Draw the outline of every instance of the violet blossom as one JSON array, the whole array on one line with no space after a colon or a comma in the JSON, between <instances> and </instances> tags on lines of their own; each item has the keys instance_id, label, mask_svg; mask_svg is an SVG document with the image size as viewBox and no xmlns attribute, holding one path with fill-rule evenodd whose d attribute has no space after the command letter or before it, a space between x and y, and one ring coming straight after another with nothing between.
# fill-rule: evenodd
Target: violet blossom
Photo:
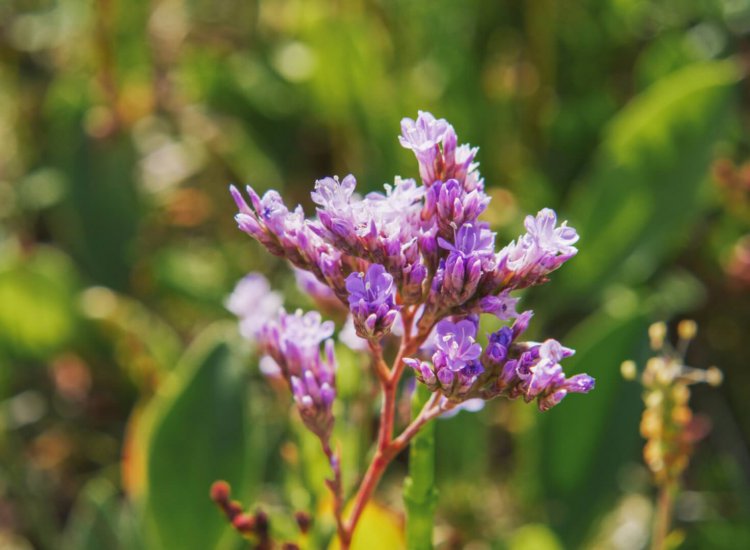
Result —
<instances>
[{"instance_id":1,"label":"violet blossom","mask_svg":"<svg viewBox=\"0 0 750 550\"><path fill-rule=\"evenodd\" d=\"M532 316L529 311L518 315L516 290L546 282L548 275L576 254L577 232L564 222L558 226L555 212L546 208L525 220L526 233L496 253L496 235L480 217L490 202L475 160L478 149L458 142L454 128L446 121L420 111L416 119L402 119L400 143L416 155L422 184L398 177L382 191L359 195L354 176L321 178L310 195L316 206L316 218L306 219L301 206L289 210L275 190L261 196L248 186L249 203L234 187L231 191L239 210L236 219L240 228L263 244L271 253L285 258L305 274L300 287L313 297L337 300L349 308L357 337L374 342L390 333L401 312L409 319L411 336L423 354L429 335L436 332L431 356L406 357L418 380L456 404L474 398L490 399L500 395L536 400L543 409L555 405L568 393L585 393L593 387L593 379L582 374L566 379L560 364L567 352L560 352L551 339L542 344L519 341ZM321 343L332 335L333 324L323 323L319 314L282 313L276 321L269 321L257 332L262 348L277 364L284 377L289 380L298 403L326 402L329 392L320 393L322 383L317 376ZM490 335L486 350L477 341L477 317L482 314L492 314L502 321L516 321Z\"/></svg>"},{"instance_id":2,"label":"violet blossom","mask_svg":"<svg viewBox=\"0 0 750 550\"><path fill-rule=\"evenodd\" d=\"M225 306L228 310L239 318L239 330L242 337L249 340L254 341L258 333L265 323L277 313L282 304L282 298L280 294L271 290L268 280L261 273L250 273L237 283L234 290L225 302Z\"/></svg>"},{"instance_id":3,"label":"violet blossom","mask_svg":"<svg viewBox=\"0 0 750 550\"><path fill-rule=\"evenodd\" d=\"M379 339L389 332L398 314L399 309L394 303L394 292L393 277L387 273L381 264L372 264L366 273L351 273L346 281L346 287L349 293L348 301L357 335L363 338L374 340Z\"/></svg>"}]
</instances>

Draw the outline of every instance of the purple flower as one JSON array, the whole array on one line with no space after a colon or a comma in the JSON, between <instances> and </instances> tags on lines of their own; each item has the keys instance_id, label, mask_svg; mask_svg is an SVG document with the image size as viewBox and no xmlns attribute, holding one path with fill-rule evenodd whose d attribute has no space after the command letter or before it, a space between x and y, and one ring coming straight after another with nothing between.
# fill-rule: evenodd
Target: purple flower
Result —
<instances>
[{"instance_id":1,"label":"purple flower","mask_svg":"<svg viewBox=\"0 0 750 550\"><path fill-rule=\"evenodd\" d=\"M240 229L256 239L273 254L285 258L298 268L312 272L318 279L326 282L340 298L344 296L344 275L349 272L352 261L320 238L311 228L300 205L291 213L285 205L276 191L269 191L261 198L249 185L246 192L250 198L250 205L235 187L231 185L230 190L240 212L235 217Z\"/></svg>"},{"instance_id":2,"label":"purple flower","mask_svg":"<svg viewBox=\"0 0 750 550\"><path fill-rule=\"evenodd\" d=\"M450 179L444 182L438 180L427 190L424 210L422 214L423 218L432 218L438 226L438 234L445 239L452 239L454 232L454 228L469 223L474 223L490 202L490 198L486 195L482 189L476 188L468 192L464 188L463 184L456 179Z\"/></svg>"},{"instance_id":3,"label":"purple flower","mask_svg":"<svg viewBox=\"0 0 750 550\"><path fill-rule=\"evenodd\" d=\"M242 337L249 340L254 341L263 325L277 313L282 304L282 296L272 290L268 281L261 273L250 273L238 282L230 296L226 300L225 307L240 319L239 330Z\"/></svg>"},{"instance_id":4,"label":"purple flower","mask_svg":"<svg viewBox=\"0 0 750 550\"><path fill-rule=\"evenodd\" d=\"M334 325L332 321L323 322L320 313L313 311L307 313L297 310L294 314L290 314L282 309L279 313L278 318L267 321L258 333L258 340L261 350L274 359L287 379L293 376L299 377L305 368L318 361L320 344L333 335Z\"/></svg>"},{"instance_id":5,"label":"purple flower","mask_svg":"<svg viewBox=\"0 0 750 550\"><path fill-rule=\"evenodd\" d=\"M433 356L433 362L438 369L446 367L455 372L459 371L480 357L482 349L475 339L477 327L471 320L464 319L455 323L445 319L437 324L437 337L435 341L437 350Z\"/></svg>"},{"instance_id":6,"label":"purple flower","mask_svg":"<svg viewBox=\"0 0 750 550\"><path fill-rule=\"evenodd\" d=\"M494 270L494 244L495 234L488 229L485 223L464 224L456 233L454 244L438 237L439 246L448 251L447 257L441 261L433 286L439 296L435 297L438 303L450 307L462 304L474 296L483 274Z\"/></svg>"},{"instance_id":7,"label":"purple flower","mask_svg":"<svg viewBox=\"0 0 750 550\"><path fill-rule=\"evenodd\" d=\"M346 280L346 287L349 293L348 299L355 327L359 336L371 340L380 338L389 332L398 314L398 309L394 301L394 291L393 278L382 265L372 264L366 273L351 273Z\"/></svg>"},{"instance_id":8,"label":"purple flower","mask_svg":"<svg viewBox=\"0 0 750 550\"><path fill-rule=\"evenodd\" d=\"M453 131L452 127L443 119L436 119L431 113L419 111L416 121L409 118L402 119L401 124L402 133L399 139L402 146L413 151L419 162L420 174L425 184L429 185L438 178L437 169L438 165L437 160L441 154L440 147L448 133Z\"/></svg>"},{"instance_id":9,"label":"purple flower","mask_svg":"<svg viewBox=\"0 0 750 550\"><path fill-rule=\"evenodd\" d=\"M534 344L528 345L528 351L522 352L515 368L515 376L506 392L511 397L523 396L524 400L528 402L536 399L540 410L544 411L559 403L568 393L587 393L594 388L595 382L593 378L586 374L579 374L567 379L559 362L563 359L572 355L574 351L563 346L555 340L550 339L541 344Z\"/></svg>"},{"instance_id":10,"label":"purple flower","mask_svg":"<svg viewBox=\"0 0 750 550\"><path fill-rule=\"evenodd\" d=\"M575 255L578 250L572 245L580 239L574 228L567 226L567 222L563 222L559 227L556 226L557 216L553 210L546 208L538 213L536 217L527 216L525 222L527 233L505 247L498 255L498 273L495 277L505 285L512 288L521 288L541 283L546 281L546 275L560 267L563 263Z\"/></svg>"},{"instance_id":11,"label":"purple flower","mask_svg":"<svg viewBox=\"0 0 750 550\"><path fill-rule=\"evenodd\" d=\"M510 296L510 290L506 289L496 296L486 296L481 299L479 303L480 311L484 313L489 313L494 315L501 320L508 320L517 316L516 305L519 299Z\"/></svg>"},{"instance_id":12,"label":"purple flower","mask_svg":"<svg viewBox=\"0 0 750 550\"><path fill-rule=\"evenodd\" d=\"M319 313L315 312L304 313L298 309L293 315L281 310L277 319L268 321L260 332L258 339L262 350L278 367L282 376L288 382L302 419L306 426L320 437L326 439L330 436L333 424L332 404L336 394L335 387L336 362L334 352L333 342L330 338L334 329L333 323L329 321L323 322ZM325 356L321 358L320 345L325 340ZM268 359L264 359L265 363L269 364Z\"/></svg>"},{"instance_id":13,"label":"purple flower","mask_svg":"<svg viewBox=\"0 0 750 550\"><path fill-rule=\"evenodd\" d=\"M396 178L395 185L385 185L385 194L372 192L362 198L354 194L355 182L353 176L348 176L342 181L332 177L317 181L315 191L312 196L317 205L318 220L310 224L310 228L332 246L350 255L384 266L402 292L402 297L406 303L417 303L422 296L422 286L427 277L427 270L420 257L419 238L422 232L422 221L420 217L424 189L413 180Z\"/></svg>"},{"instance_id":14,"label":"purple flower","mask_svg":"<svg viewBox=\"0 0 750 550\"><path fill-rule=\"evenodd\" d=\"M420 175L425 185L429 187L439 180L456 179L467 193L483 187L483 181L477 170L478 164L473 161L478 150L467 145L457 145L457 136L452 126L443 119L436 119L431 113L419 111L416 121L405 117L401 123L402 135L398 138L402 146L413 151L418 161Z\"/></svg>"},{"instance_id":15,"label":"purple flower","mask_svg":"<svg viewBox=\"0 0 750 550\"><path fill-rule=\"evenodd\" d=\"M303 370L300 376L290 376L290 385L294 399L301 417L307 427L325 441L329 439L333 428L334 418L332 411L333 402L336 396L335 385L335 379L336 363L335 359L333 341L328 339L325 348L325 359L320 359Z\"/></svg>"}]
</instances>

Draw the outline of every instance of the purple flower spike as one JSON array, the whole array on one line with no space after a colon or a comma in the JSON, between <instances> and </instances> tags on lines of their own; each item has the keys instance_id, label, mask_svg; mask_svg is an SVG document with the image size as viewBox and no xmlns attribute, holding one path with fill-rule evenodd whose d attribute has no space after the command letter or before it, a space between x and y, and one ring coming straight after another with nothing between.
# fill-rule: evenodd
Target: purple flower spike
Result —
<instances>
[{"instance_id":1,"label":"purple flower spike","mask_svg":"<svg viewBox=\"0 0 750 550\"><path fill-rule=\"evenodd\" d=\"M334 420L332 412L332 407L336 394L332 380L334 365L330 365L322 361L318 365L318 371L309 368L303 372L301 377L291 376L290 385L294 399L301 417L306 426L325 440L329 438L332 431ZM322 365L326 365L324 369L320 369Z\"/></svg>"},{"instance_id":2,"label":"purple flower spike","mask_svg":"<svg viewBox=\"0 0 750 550\"><path fill-rule=\"evenodd\" d=\"M496 279L508 288L522 288L546 282L547 275L558 268L578 252L573 245L580 239L575 230L564 222L557 228L557 216L553 210L546 208L538 213L536 217L528 216L525 221L526 233L500 251L498 255L498 267Z\"/></svg>"},{"instance_id":3,"label":"purple flower spike","mask_svg":"<svg viewBox=\"0 0 750 550\"><path fill-rule=\"evenodd\" d=\"M437 298L440 302L448 306L454 306L462 304L475 295L483 273L491 272L494 268L494 244L495 234L488 229L484 223L463 225L456 233L454 245L438 236L439 246L448 251L448 257L440 263L439 271L443 271L435 279L442 282L441 287L436 289L440 294Z\"/></svg>"},{"instance_id":4,"label":"purple flower spike","mask_svg":"<svg viewBox=\"0 0 750 550\"><path fill-rule=\"evenodd\" d=\"M476 188L469 192L465 190L463 184L455 179L450 179L444 182L438 180L427 190L425 205L422 216L432 218L436 221L438 228L438 234L445 239L452 239L455 227L459 227L467 223L474 223L490 202L490 198L486 195L482 189Z\"/></svg>"},{"instance_id":5,"label":"purple flower spike","mask_svg":"<svg viewBox=\"0 0 750 550\"><path fill-rule=\"evenodd\" d=\"M451 126L443 119L436 119L431 113L419 111L416 121L409 118L402 119L401 123L402 135L398 138L402 146L413 151L419 163L420 174L424 182L428 186L438 178L440 166L438 160L441 156L440 146L443 142L448 132L453 133L455 143L455 135Z\"/></svg>"},{"instance_id":6,"label":"purple flower spike","mask_svg":"<svg viewBox=\"0 0 750 550\"><path fill-rule=\"evenodd\" d=\"M303 421L309 429L324 439L329 439L334 422L332 404L336 394L335 387L335 378L336 364L333 342L330 338L334 329L333 322L323 322L319 313L310 311L304 315L300 309L293 314L288 314L282 309L277 320L267 321L259 335L259 342L263 351L268 356L261 360L267 363L269 359L275 362L283 378L287 380ZM320 343L325 340L325 352L321 358Z\"/></svg>"},{"instance_id":7,"label":"purple flower spike","mask_svg":"<svg viewBox=\"0 0 750 550\"><path fill-rule=\"evenodd\" d=\"M457 136L452 126L443 119L436 119L431 113L419 111L416 121L405 117L401 123L402 135L398 138L402 146L413 151L418 161L420 175L425 185L429 187L439 180L446 181L450 179L456 179L467 193L483 187L483 181L477 170L478 164L473 161L478 150L467 145L457 145Z\"/></svg>"},{"instance_id":8,"label":"purple flower spike","mask_svg":"<svg viewBox=\"0 0 750 550\"><path fill-rule=\"evenodd\" d=\"M288 379L292 376L300 377L304 369L318 362L320 343L332 336L334 329L334 324L330 321L322 322L321 315L317 312L309 312L304 314L300 309L293 314L288 314L282 308L278 318L267 322L258 333L258 340L261 350L275 360L281 369L284 377Z\"/></svg>"},{"instance_id":9,"label":"purple flower spike","mask_svg":"<svg viewBox=\"0 0 750 550\"><path fill-rule=\"evenodd\" d=\"M389 332L398 315L399 308L395 305L393 277L379 264L372 264L366 273L351 273L346 280L346 287L349 294L348 299L354 323L358 336L372 340L380 339Z\"/></svg>"},{"instance_id":10,"label":"purple flower spike","mask_svg":"<svg viewBox=\"0 0 750 550\"><path fill-rule=\"evenodd\" d=\"M346 258L342 253L325 242L313 231L300 206L290 212L284 204L279 194L272 190L265 193L262 198L248 185L247 190L251 203L248 204L237 189L232 185L230 191L238 207L239 212L235 217L240 229L256 239L273 254L287 259L295 266L305 271L309 271L321 281L325 281L341 300L345 294L344 287L344 274L350 272L351 258Z\"/></svg>"},{"instance_id":11,"label":"purple flower spike","mask_svg":"<svg viewBox=\"0 0 750 550\"><path fill-rule=\"evenodd\" d=\"M574 350L563 346L555 340L550 339L539 345L534 346L527 352L523 354L532 364L523 365L519 364L517 374L520 379L516 392L517 396L522 394L527 402L537 399L540 410L544 411L559 403L568 393L587 393L594 388L595 382L593 378L586 374L579 374L567 379L559 361L574 354Z\"/></svg>"}]
</instances>

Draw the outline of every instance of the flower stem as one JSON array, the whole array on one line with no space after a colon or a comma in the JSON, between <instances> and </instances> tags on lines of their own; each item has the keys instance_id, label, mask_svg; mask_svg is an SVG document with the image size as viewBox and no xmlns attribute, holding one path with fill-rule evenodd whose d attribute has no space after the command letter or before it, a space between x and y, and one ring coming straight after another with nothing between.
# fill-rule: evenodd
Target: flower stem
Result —
<instances>
[{"instance_id":1,"label":"flower stem","mask_svg":"<svg viewBox=\"0 0 750 550\"><path fill-rule=\"evenodd\" d=\"M414 550L428 550L432 549L433 524L434 512L437 501L437 492L434 485L435 477L435 458L434 423L423 427L414 438L411 444L409 454L409 476L405 480L403 492L407 514L406 535L408 548ZM412 416L416 418L429 399L431 394L425 386L418 384L415 390L412 400Z\"/></svg>"},{"instance_id":2,"label":"flower stem","mask_svg":"<svg viewBox=\"0 0 750 550\"><path fill-rule=\"evenodd\" d=\"M668 536L671 528L672 512L674 500L674 485L668 482L660 485L656 512L654 520L652 538L651 550L665 550Z\"/></svg>"}]
</instances>

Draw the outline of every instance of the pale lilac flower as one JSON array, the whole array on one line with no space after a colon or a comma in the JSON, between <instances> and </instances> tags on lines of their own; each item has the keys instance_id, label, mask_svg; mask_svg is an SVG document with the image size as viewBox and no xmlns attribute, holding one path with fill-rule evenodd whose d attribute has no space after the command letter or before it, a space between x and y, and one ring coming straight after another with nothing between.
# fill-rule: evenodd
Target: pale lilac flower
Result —
<instances>
[{"instance_id":1,"label":"pale lilac flower","mask_svg":"<svg viewBox=\"0 0 750 550\"><path fill-rule=\"evenodd\" d=\"M516 305L519 299L514 297L510 296L510 290L506 289L499 294L494 296L486 296L479 301L479 308L482 313L486 313L493 314L501 320L509 320L517 316Z\"/></svg>"},{"instance_id":2,"label":"pale lilac flower","mask_svg":"<svg viewBox=\"0 0 750 550\"><path fill-rule=\"evenodd\" d=\"M437 160L441 154L440 148L448 132L452 132L452 127L443 119L436 119L431 113L419 111L416 121L409 118L402 119L401 124L402 133L399 139L402 146L413 151L419 163L420 175L427 186L439 178L436 168Z\"/></svg>"},{"instance_id":3,"label":"pale lilac flower","mask_svg":"<svg viewBox=\"0 0 750 550\"><path fill-rule=\"evenodd\" d=\"M250 205L235 187L231 185L230 190L239 210L235 218L240 229L252 236L262 244L273 254L285 258L298 268L312 272L319 279L325 281L341 299L345 296L344 283L344 276L355 267L356 261L346 256L324 241L310 228L300 205L291 213L285 205L276 191L269 191L261 198L249 185L246 192L250 198Z\"/></svg>"},{"instance_id":4,"label":"pale lilac flower","mask_svg":"<svg viewBox=\"0 0 750 550\"><path fill-rule=\"evenodd\" d=\"M300 309L293 314L288 314L282 308L277 319L268 321L261 330L258 338L261 349L278 367L282 376L288 382L303 421L308 428L324 440L330 436L333 424L332 404L336 394L335 387L335 378L336 364L332 336L334 328L333 323L329 321L323 322L318 312L303 313ZM325 355L321 358L320 345L325 340ZM266 365L270 364L266 358Z\"/></svg>"},{"instance_id":5,"label":"pale lilac flower","mask_svg":"<svg viewBox=\"0 0 750 550\"><path fill-rule=\"evenodd\" d=\"M437 326L436 352L432 359L437 368L446 367L455 372L460 371L470 363L479 358L482 348L476 341L476 325L469 320L464 319L455 323L448 320L441 321Z\"/></svg>"},{"instance_id":6,"label":"pale lilac flower","mask_svg":"<svg viewBox=\"0 0 750 550\"><path fill-rule=\"evenodd\" d=\"M239 318L239 330L242 337L249 340L254 341L258 332L265 323L278 313L283 301L280 294L272 290L267 279L261 273L250 273L238 282L233 291L225 302L225 306L228 310Z\"/></svg>"},{"instance_id":7,"label":"pale lilac flower","mask_svg":"<svg viewBox=\"0 0 750 550\"><path fill-rule=\"evenodd\" d=\"M267 321L258 333L258 340L261 350L274 359L281 369L286 378L293 376L299 377L304 369L318 361L320 344L333 335L334 325L332 321L323 322L320 313L313 311L305 313L298 309L294 314L290 314L282 309L279 313L278 318Z\"/></svg>"},{"instance_id":8,"label":"pale lilac flower","mask_svg":"<svg viewBox=\"0 0 750 550\"><path fill-rule=\"evenodd\" d=\"M348 299L353 320L357 333L360 337L373 340L379 339L389 332L398 314L398 308L395 304L393 278L382 265L372 264L366 273L351 273L346 281L346 287L349 293Z\"/></svg>"},{"instance_id":9,"label":"pale lilac flower","mask_svg":"<svg viewBox=\"0 0 750 550\"><path fill-rule=\"evenodd\" d=\"M454 128L443 119L436 119L431 113L419 111L416 121L406 117L401 122L402 133L399 139L402 146L413 151L418 161L420 175L425 185L430 188L438 180L445 181L456 178L467 193L483 187L483 181L477 170L478 164L473 161L478 150L467 145L457 145L457 137Z\"/></svg>"},{"instance_id":10,"label":"pale lilac flower","mask_svg":"<svg viewBox=\"0 0 750 550\"><path fill-rule=\"evenodd\" d=\"M525 222L527 233L505 247L498 255L498 273L496 277L509 287L520 288L544 282L548 274L558 268L577 253L577 249L573 246L579 238L574 228L567 226L567 222L563 222L560 226L556 226L557 216L553 210L546 208L538 213L536 217L527 216Z\"/></svg>"},{"instance_id":11,"label":"pale lilac flower","mask_svg":"<svg viewBox=\"0 0 750 550\"><path fill-rule=\"evenodd\" d=\"M394 185L385 184L385 194L372 192L361 198L353 193L356 183L351 175L340 181L336 178L327 178L317 181L313 199L317 206L318 220L309 224L310 229L332 246L352 256L383 265L394 278L396 284L402 292L402 297L406 303L416 303L422 296L422 287L428 273L420 257L419 240L422 230L421 212L424 189L413 180L397 178Z\"/></svg>"}]
</instances>

